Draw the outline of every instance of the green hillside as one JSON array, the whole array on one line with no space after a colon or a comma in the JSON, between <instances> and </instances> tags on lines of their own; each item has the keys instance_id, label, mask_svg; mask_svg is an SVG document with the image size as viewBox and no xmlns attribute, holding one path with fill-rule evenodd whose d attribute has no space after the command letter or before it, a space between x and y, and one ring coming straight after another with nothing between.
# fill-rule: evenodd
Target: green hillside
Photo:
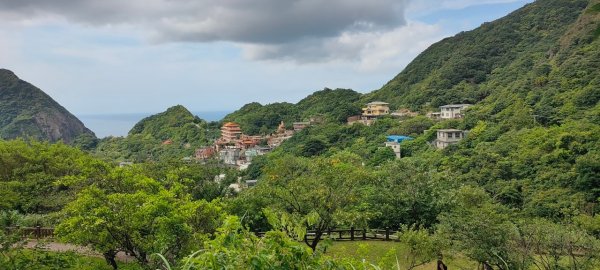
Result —
<instances>
[{"instance_id":1,"label":"green hillside","mask_svg":"<svg viewBox=\"0 0 600 270\"><path fill-rule=\"evenodd\" d=\"M324 90L317 91L303 99L296 104L286 103L276 103L264 105L255 102L247 104L238 110L226 116L223 121L226 122L236 122L240 124L243 131L247 134L253 135L258 134L267 134L275 131L282 120L289 128L293 122L307 121L312 117L319 117L328 122L340 123L346 121L347 117L353 115L360 113L360 105L356 102L360 99L361 94L349 89L336 89L334 90L325 88Z\"/></svg>"},{"instance_id":2,"label":"green hillside","mask_svg":"<svg viewBox=\"0 0 600 270\"><path fill-rule=\"evenodd\" d=\"M207 122L195 116L184 107L180 105L177 105L168 109L164 112L147 117L138 122L129 132L127 137L110 137L102 139L95 150L97 155L114 160L128 160L138 162L150 160L179 159L193 155L195 149L208 145L219 135L216 132L217 125Z\"/></svg>"},{"instance_id":3,"label":"green hillside","mask_svg":"<svg viewBox=\"0 0 600 270\"><path fill-rule=\"evenodd\" d=\"M265 160L251 166L252 177L276 163L278 159L287 156L332 156L341 151L349 151L361 157L366 165L408 168L415 171L404 175L411 178L432 174L452 182L447 188L451 190L457 186L470 185L483 188L494 200L526 217L540 217L560 221L568 220L590 209L583 206L595 205L600 197L600 83L600 1L571 0L567 1L541 0L526 6L499 20L485 24L478 28L441 41L425 51L403 71L381 89L362 97L360 102L378 100L389 101L393 108L407 107L423 111L436 110L439 105L450 103L474 103L464 118L434 122L422 116L401 119L383 118L370 127L332 123L302 131L286 142ZM370 221L373 227L390 226L415 223L430 226L438 222L435 212L444 210L432 205L405 205L401 202L383 200L376 203L397 205L381 212ZM443 150L437 150L430 144L436 137L435 129L456 128L470 131L466 139ZM410 135L416 139L401 143L403 159L391 162L393 155L383 147L384 135ZM398 209L407 208L417 208L401 214Z\"/></svg>"},{"instance_id":4,"label":"green hillside","mask_svg":"<svg viewBox=\"0 0 600 270\"><path fill-rule=\"evenodd\" d=\"M28 137L55 142L61 140L67 143L73 142L78 136L95 137L94 133L85 127L82 122L40 89L20 79L11 71L4 69L0 69L0 139L13 139L19 137Z\"/></svg>"},{"instance_id":5,"label":"green hillside","mask_svg":"<svg viewBox=\"0 0 600 270\"><path fill-rule=\"evenodd\" d=\"M499 114L517 101L523 101L542 124L555 124L567 117L573 116L596 105L598 101L598 55L598 14L593 7L583 12L588 5L588 0L541 0L528 5L499 20L484 24L475 30L462 33L434 44L420 55L399 74L379 90L366 96L366 100L385 100L392 103L394 107L407 107L415 109L426 109L452 103L484 103L477 109L488 116Z\"/></svg>"}]
</instances>

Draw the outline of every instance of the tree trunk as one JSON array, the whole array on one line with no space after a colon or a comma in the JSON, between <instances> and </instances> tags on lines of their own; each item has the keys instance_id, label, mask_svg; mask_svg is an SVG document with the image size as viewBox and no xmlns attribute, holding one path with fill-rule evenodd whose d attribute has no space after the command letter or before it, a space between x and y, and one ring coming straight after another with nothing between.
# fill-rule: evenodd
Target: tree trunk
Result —
<instances>
[{"instance_id":1,"label":"tree trunk","mask_svg":"<svg viewBox=\"0 0 600 270\"><path fill-rule=\"evenodd\" d=\"M318 228L315 232L315 237L309 246L313 251L315 251L318 244L323 233L323 230L319 229Z\"/></svg>"},{"instance_id":2,"label":"tree trunk","mask_svg":"<svg viewBox=\"0 0 600 270\"><path fill-rule=\"evenodd\" d=\"M441 259L438 259L437 264L437 270L447 270L447 266L445 265Z\"/></svg>"},{"instance_id":3,"label":"tree trunk","mask_svg":"<svg viewBox=\"0 0 600 270\"><path fill-rule=\"evenodd\" d=\"M109 250L105 252L104 251L103 255L107 263L115 270L119 269L115 259L117 252L114 250Z\"/></svg>"}]
</instances>

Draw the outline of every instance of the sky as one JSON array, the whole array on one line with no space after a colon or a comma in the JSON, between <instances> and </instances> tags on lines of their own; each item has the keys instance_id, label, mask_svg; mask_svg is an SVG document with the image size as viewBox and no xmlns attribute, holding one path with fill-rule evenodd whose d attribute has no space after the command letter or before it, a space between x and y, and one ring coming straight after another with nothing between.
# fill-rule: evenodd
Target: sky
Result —
<instances>
[{"instance_id":1,"label":"sky","mask_svg":"<svg viewBox=\"0 0 600 270\"><path fill-rule=\"evenodd\" d=\"M378 89L397 74L415 57L433 43L462 31L470 30L506 15L533 0L204 0L0 0L0 68L10 69L23 79L39 87L75 115L155 113L180 103L195 112L232 111L247 103L296 102L313 92L325 88L350 88L363 93Z\"/></svg>"}]
</instances>

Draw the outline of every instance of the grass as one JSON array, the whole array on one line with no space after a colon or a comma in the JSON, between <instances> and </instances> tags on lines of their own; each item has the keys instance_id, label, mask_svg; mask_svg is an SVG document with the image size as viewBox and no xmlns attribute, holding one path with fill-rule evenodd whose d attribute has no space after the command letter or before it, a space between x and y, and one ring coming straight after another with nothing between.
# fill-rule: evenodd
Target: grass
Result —
<instances>
[{"instance_id":1,"label":"grass","mask_svg":"<svg viewBox=\"0 0 600 270\"><path fill-rule=\"evenodd\" d=\"M336 241L326 250L325 254L334 258L348 258L360 261L364 259L366 262L377 265L384 265L388 266L395 265L397 256L401 269L407 269L406 252L406 247L401 244L396 242L376 241ZM477 264L461 256L452 256L444 259L444 263L451 269L476 269ZM435 261L416 268L420 270L437 268Z\"/></svg>"}]
</instances>

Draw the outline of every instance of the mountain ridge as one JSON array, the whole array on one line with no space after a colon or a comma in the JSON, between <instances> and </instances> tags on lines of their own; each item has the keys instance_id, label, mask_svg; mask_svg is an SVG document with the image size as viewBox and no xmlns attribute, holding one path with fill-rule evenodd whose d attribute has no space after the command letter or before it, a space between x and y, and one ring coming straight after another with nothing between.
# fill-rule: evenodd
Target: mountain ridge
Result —
<instances>
[{"instance_id":1,"label":"mountain ridge","mask_svg":"<svg viewBox=\"0 0 600 270\"><path fill-rule=\"evenodd\" d=\"M5 139L13 139L19 137L31 137L42 140L46 140L54 142L61 141L68 143L74 142L76 138L82 135L90 136L95 138L94 133L86 127L81 121L48 95L40 89L29 83L21 79L12 71L5 69L0 69L0 138Z\"/></svg>"}]
</instances>

